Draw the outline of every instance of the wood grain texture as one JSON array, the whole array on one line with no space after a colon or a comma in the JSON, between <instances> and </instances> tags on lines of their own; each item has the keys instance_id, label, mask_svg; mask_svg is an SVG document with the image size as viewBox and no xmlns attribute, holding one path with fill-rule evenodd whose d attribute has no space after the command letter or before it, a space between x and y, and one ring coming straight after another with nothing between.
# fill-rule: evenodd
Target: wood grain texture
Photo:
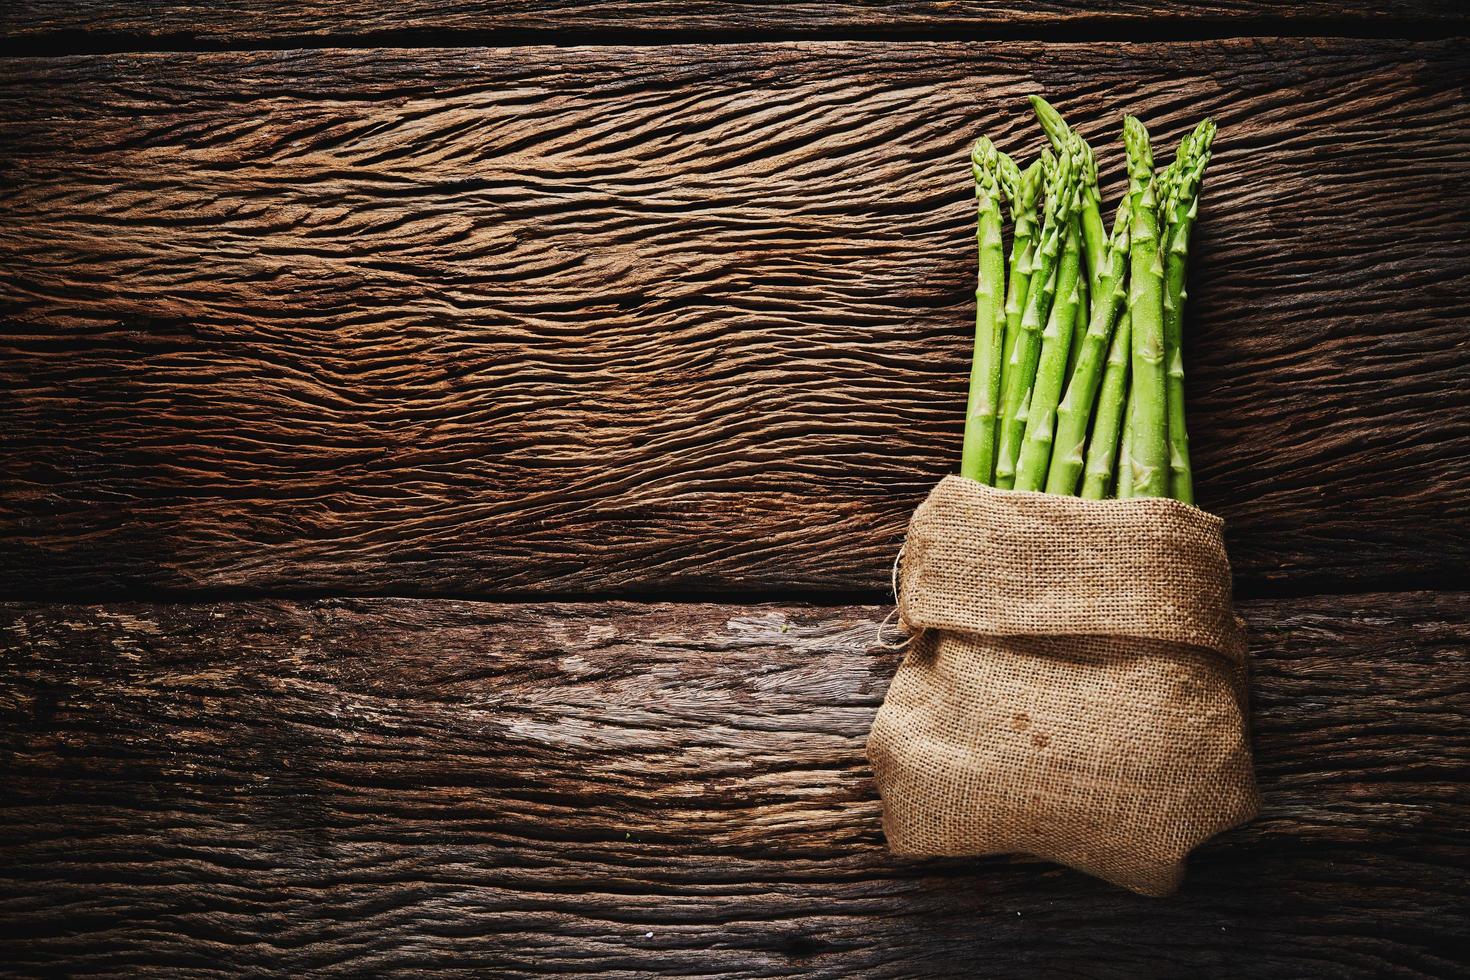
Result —
<instances>
[{"instance_id":1,"label":"wood grain texture","mask_svg":"<svg viewBox=\"0 0 1470 980\"><path fill-rule=\"evenodd\" d=\"M405 973L437 966L458 974L923 976L981 972L987 977L1450 976L1470 948L1470 800L1464 777L1470 758L1470 594L1382 595L1242 603L1252 633L1254 733L1266 807L1258 822L1206 845L1177 898L1146 900L1050 865L1021 860L907 861L885 855L863 742L897 659L872 643L883 608L634 604L504 605L435 600L340 600L179 605L8 605L0 610L0 911L8 963L22 971L183 971L192 975Z\"/></svg>"},{"instance_id":2,"label":"wood grain texture","mask_svg":"<svg viewBox=\"0 0 1470 980\"><path fill-rule=\"evenodd\" d=\"M965 141L983 130L1018 152L1038 145L1021 97L1043 87L1101 147L1112 197L1121 153L1108 134L1125 108L1145 117L1164 143L1210 111L1221 129L1197 240L1187 358L1199 499L1226 518L1241 588L1356 589L1463 581L1470 557L1470 105L1463 96L1470 56L1461 43L1255 40L1173 44L819 44L122 56L4 62L0 90L0 377L7 389L0 454L0 587L13 596L153 594L155 588L501 596L879 594L910 509L958 459L974 245Z\"/></svg>"},{"instance_id":3,"label":"wood grain texture","mask_svg":"<svg viewBox=\"0 0 1470 980\"><path fill-rule=\"evenodd\" d=\"M1183 4L1160 0L959 2L900 0L839 0L824 2L665 0L632 3L579 0L517 0L489 3L478 0L411 0L390 4L359 0L301 3L278 0L238 0L229 4L154 2L143 5L116 0L10 0L0 12L0 34L16 43L43 39L88 40L100 34L135 43L254 43L322 39L413 39L450 33L686 31L755 33L792 32L872 32L878 39L891 32L1017 30L1145 31L1151 37L1172 29L1202 27L1266 34L1292 28L1325 32L1433 24L1463 29L1470 19L1464 5L1447 0L1272 3L1267 0L1228 0Z\"/></svg>"}]
</instances>

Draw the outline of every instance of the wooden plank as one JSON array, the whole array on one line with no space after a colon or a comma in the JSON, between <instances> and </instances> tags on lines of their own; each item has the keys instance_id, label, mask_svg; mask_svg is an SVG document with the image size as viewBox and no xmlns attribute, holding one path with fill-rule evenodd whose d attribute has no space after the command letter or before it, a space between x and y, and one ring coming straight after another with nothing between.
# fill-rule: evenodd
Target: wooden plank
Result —
<instances>
[{"instance_id":1,"label":"wooden plank","mask_svg":"<svg viewBox=\"0 0 1470 980\"><path fill-rule=\"evenodd\" d=\"M6 778L0 915L20 942L6 960L24 968L389 971L448 964L484 970L765 976L941 973L985 961L994 976L1159 976L1188 963L1223 976L1443 976L1467 937L1466 658L1467 595L1419 595L1244 603L1253 628L1255 733L1267 808L1258 822L1207 847L1179 898L1152 902L1033 861L893 861L882 852L876 803L860 747L896 658L872 646L881 608L684 605L494 605L447 601L335 601L188 605L9 605L4 611L0 687Z\"/></svg>"},{"instance_id":2,"label":"wooden plank","mask_svg":"<svg viewBox=\"0 0 1470 980\"><path fill-rule=\"evenodd\" d=\"M846 0L786 3L667 0L631 4L582 0L514 0L494 3L414 0L385 5L364 0L336 0L307 4L270 0L239 0L228 5L155 2L142 7L117 0L11 0L0 14L0 34L12 42L115 40L135 44L238 44L343 39L444 40L444 35L504 32L736 32L743 34L839 32L889 39L896 32L1053 31L1128 31L1151 39L1172 30L1229 30L1267 35L1293 29L1329 33L1375 27L1382 31L1432 25L1463 27L1470 19L1463 5L1444 0L1413 3L1325 2L1278 4L1262 0L1221 0L1183 5L1151 0L1061 2L1057 0L1011 0L985 3L902 0Z\"/></svg>"},{"instance_id":3,"label":"wooden plank","mask_svg":"<svg viewBox=\"0 0 1470 980\"><path fill-rule=\"evenodd\" d=\"M266 601L188 605L12 605L0 608L0 746L6 792L0 802L0 913L9 965L21 971L405 973L435 966L510 974L907 976L962 973L983 962L986 976L1360 976L1447 976L1470 945L1470 796L1466 790L1470 594L1386 594L1242 603L1252 628L1254 729L1266 809L1256 823L1212 842L1195 860L1179 897L1150 901L1037 861L902 861L885 855L863 742L897 659L873 643L881 607L665 605L504 605L435 600Z\"/></svg>"},{"instance_id":4,"label":"wooden plank","mask_svg":"<svg viewBox=\"0 0 1470 980\"><path fill-rule=\"evenodd\" d=\"M6 61L0 72L0 371L6 391L0 587L13 596L126 596L160 588L501 596L879 594L910 509L956 463L969 342L973 238L965 140L983 130L1018 152L1038 144L1021 97L1041 84L1101 146L1114 191L1120 151L1106 135L1130 108L1170 141L1208 110L1222 129L1197 243L1188 368L1200 501L1227 518L1242 590L1287 578L1298 589L1393 587L1463 580L1470 554L1470 224L1470 105L1462 96L1469 54L1461 43L1253 40L1180 44L838 44L161 55Z\"/></svg>"}]
</instances>

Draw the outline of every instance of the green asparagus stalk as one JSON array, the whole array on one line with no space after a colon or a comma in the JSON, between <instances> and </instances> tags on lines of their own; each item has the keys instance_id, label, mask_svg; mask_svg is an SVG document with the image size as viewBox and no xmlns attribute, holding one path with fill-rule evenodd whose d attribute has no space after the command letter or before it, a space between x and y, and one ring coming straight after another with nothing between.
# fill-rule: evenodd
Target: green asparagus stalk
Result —
<instances>
[{"instance_id":1,"label":"green asparagus stalk","mask_svg":"<svg viewBox=\"0 0 1470 980\"><path fill-rule=\"evenodd\" d=\"M1046 485L1047 492L1066 495L1076 494L1085 463L1084 450L1099 387L1104 381L1105 360L1109 358L1109 346L1126 297L1124 285L1128 267L1131 215L1129 199L1125 197L1118 208L1102 274L1093 289L1091 313L1086 333L1081 341L1069 383L1058 409L1055 442ZM1117 383L1125 381L1128 373L1120 368ZM1109 452L1116 447L1117 434L1115 430Z\"/></svg>"},{"instance_id":2,"label":"green asparagus stalk","mask_svg":"<svg viewBox=\"0 0 1470 980\"><path fill-rule=\"evenodd\" d=\"M1002 193L998 175L1000 155L989 139L982 136L974 145L971 156L977 204L978 269L976 295L975 339L960 472L962 476L985 483L991 482L993 476L1001 375L999 351L1004 329L1003 293L1005 285L1005 273L1001 209Z\"/></svg>"},{"instance_id":3,"label":"green asparagus stalk","mask_svg":"<svg viewBox=\"0 0 1470 980\"><path fill-rule=\"evenodd\" d=\"M1013 486L1032 388L1040 353L1042 327L1049 315L1056 284L1055 278L1064 241L1077 211L1078 201L1076 174L1078 161L1071 152L1054 157L1045 179L1045 210L1025 311L1007 365L995 485L1006 489Z\"/></svg>"},{"instance_id":4,"label":"green asparagus stalk","mask_svg":"<svg viewBox=\"0 0 1470 980\"><path fill-rule=\"evenodd\" d=\"M1170 186L1166 208L1163 334L1166 362L1166 389L1170 471L1169 495L1187 503L1194 503L1191 464L1185 414L1184 372L1182 354L1182 324L1190 233L1198 213L1198 198L1204 171L1208 164L1216 125L1207 118L1182 142L1175 159L1180 168Z\"/></svg>"},{"instance_id":5,"label":"green asparagus stalk","mask_svg":"<svg viewBox=\"0 0 1470 980\"><path fill-rule=\"evenodd\" d=\"M1090 439L1087 446L1083 484L1080 496L1086 499L1104 499L1108 494L1113 480L1124 416L1131 362L1131 317L1125 307L1121 314L1110 345Z\"/></svg>"},{"instance_id":6,"label":"green asparagus stalk","mask_svg":"<svg viewBox=\"0 0 1470 980\"><path fill-rule=\"evenodd\" d=\"M1160 197L1161 247L1167 246L1171 235L1185 220L1188 202L1199 190L1205 166L1208 162L1215 133L1215 123L1207 118L1181 140L1174 159L1159 176Z\"/></svg>"},{"instance_id":7,"label":"green asparagus stalk","mask_svg":"<svg viewBox=\"0 0 1470 980\"><path fill-rule=\"evenodd\" d=\"M1085 250L1088 287L1098 279L1104 258L1107 239L1101 215L1101 200L1095 156L1089 144L1078 136L1077 140L1085 155L1085 164L1080 192L1081 231Z\"/></svg>"},{"instance_id":8,"label":"green asparagus stalk","mask_svg":"<svg viewBox=\"0 0 1470 980\"><path fill-rule=\"evenodd\" d=\"M1101 198L1098 182L1095 156L1090 145L1073 131L1054 107L1039 95L1031 95L1030 101L1039 122L1056 151L1061 154L1071 140L1075 140L1083 154L1081 171L1080 208L1082 239L1087 266L1087 286L1093 285L1098 277L1105 254L1106 241L1101 210Z\"/></svg>"},{"instance_id":9,"label":"green asparagus stalk","mask_svg":"<svg viewBox=\"0 0 1470 980\"><path fill-rule=\"evenodd\" d=\"M1132 460L1132 445L1136 405L1131 387L1123 409L1124 426L1121 439L1120 456L1120 463L1117 469L1115 496L1121 499L1126 499L1133 496L1133 487L1135 472Z\"/></svg>"},{"instance_id":10,"label":"green asparagus stalk","mask_svg":"<svg viewBox=\"0 0 1470 980\"><path fill-rule=\"evenodd\" d=\"M1168 219L1170 215L1169 203L1172 199L1185 161L1191 159L1194 135L1190 133L1182 139L1175 156L1168 166L1161 169L1156 173L1156 196L1159 204L1160 240L1160 249L1164 248L1167 242Z\"/></svg>"},{"instance_id":11,"label":"green asparagus stalk","mask_svg":"<svg viewBox=\"0 0 1470 980\"><path fill-rule=\"evenodd\" d=\"M1132 321L1132 350L1131 415L1128 428L1131 497L1167 497L1169 486L1166 386L1163 333L1163 265L1159 247L1159 226L1153 162L1147 131L1137 117L1125 116L1124 140L1128 158L1132 222L1130 237L1130 310Z\"/></svg>"},{"instance_id":12,"label":"green asparagus stalk","mask_svg":"<svg viewBox=\"0 0 1470 980\"><path fill-rule=\"evenodd\" d=\"M1079 290L1079 300L1074 318L1072 341L1069 347L1068 358L1064 377L1070 382L1077 358L1080 352L1082 341L1087 331L1090 318L1090 296L1089 275L1083 275L1078 278Z\"/></svg>"},{"instance_id":13,"label":"green asparagus stalk","mask_svg":"<svg viewBox=\"0 0 1470 980\"><path fill-rule=\"evenodd\" d=\"M1014 230L1005 303L1005 324L1000 347L1001 383L1000 392L1004 393L1010 356L1023 314L1032 276L1039 214L1038 201L1042 187L1045 161L1052 158L1050 153L1044 153L1043 158L1034 162L1023 172L1003 153L1000 171L1004 196L1010 201Z\"/></svg>"},{"instance_id":14,"label":"green asparagus stalk","mask_svg":"<svg viewBox=\"0 0 1470 980\"><path fill-rule=\"evenodd\" d=\"M1044 332L1033 392L1027 409L1024 435L1017 464L1014 488L1018 490L1041 490L1045 482L1052 451L1057 406L1065 384L1065 372L1080 299L1081 282L1087 274L1082 268L1080 220L1074 219L1069 230L1059 267L1054 303Z\"/></svg>"}]
</instances>

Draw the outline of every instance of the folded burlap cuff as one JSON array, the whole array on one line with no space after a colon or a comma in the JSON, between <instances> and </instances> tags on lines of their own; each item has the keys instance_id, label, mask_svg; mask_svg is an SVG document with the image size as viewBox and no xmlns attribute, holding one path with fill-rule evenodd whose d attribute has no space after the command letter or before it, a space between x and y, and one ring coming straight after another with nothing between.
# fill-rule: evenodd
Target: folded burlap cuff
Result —
<instances>
[{"instance_id":1,"label":"folded burlap cuff","mask_svg":"<svg viewBox=\"0 0 1470 980\"><path fill-rule=\"evenodd\" d=\"M996 489L953 476L940 483L912 517L901 563L899 614L914 637L874 723L867 747L883 800L883 825L894 854L950 857L1020 852L1061 863L1146 895L1166 895L1178 886L1187 854L1207 838L1252 819L1259 807L1248 740L1243 626L1232 610L1230 572L1218 517L1165 498L1104 501Z\"/></svg>"}]
</instances>

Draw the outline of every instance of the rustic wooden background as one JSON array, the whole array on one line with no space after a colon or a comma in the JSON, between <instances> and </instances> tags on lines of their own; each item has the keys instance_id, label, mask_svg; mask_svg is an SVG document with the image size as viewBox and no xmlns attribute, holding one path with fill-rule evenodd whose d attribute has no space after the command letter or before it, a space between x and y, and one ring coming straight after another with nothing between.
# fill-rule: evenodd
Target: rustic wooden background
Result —
<instances>
[{"instance_id":1,"label":"rustic wooden background","mask_svg":"<svg viewBox=\"0 0 1470 980\"><path fill-rule=\"evenodd\" d=\"M856 2L240 2L227 5L13 0L0 15L0 967L16 974L261 975L400 973L760 976L1439 977L1470 971L1470 14L1462 3ZM1198 238L1187 355L1201 504L1225 516L1255 663L1254 722L1265 814L1202 850L1179 897L1150 901L1031 860L900 861L884 854L862 741L897 660L873 642L906 513L957 462L974 247L965 143L982 130L1017 152L1039 145L1021 97L1039 89L1098 144L1115 189L1119 113L1136 110L1169 142L1207 111L1222 124Z\"/></svg>"}]
</instances>

